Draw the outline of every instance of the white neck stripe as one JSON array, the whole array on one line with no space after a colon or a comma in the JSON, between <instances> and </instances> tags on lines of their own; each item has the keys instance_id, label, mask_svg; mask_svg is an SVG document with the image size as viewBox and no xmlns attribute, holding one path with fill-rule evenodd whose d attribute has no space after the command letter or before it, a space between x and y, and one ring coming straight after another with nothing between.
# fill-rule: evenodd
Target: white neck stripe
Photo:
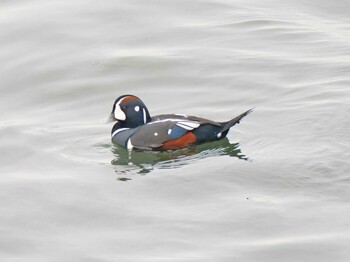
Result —
<instances>
[{"instance_id":1,"label":"white neck stripe","mask_svg":"<svg viewBox=\"0 0 350 262\"><path fill-rule=\"evenodd\" d=\"M147 121L147 117L145 109L143 107L143 119L145 125Z\"/></svg>"},{"instance_id":2,"label":"white neck stripe","mask_svg":"<svg viewBox=\"0 0 350 262\"><path fill-rule=\"evenodd\" d=\"M121 128L116 130L112 133L112 137L113 137L120 132L130 129L131 128Z\"/></svg>"}]
</instances>

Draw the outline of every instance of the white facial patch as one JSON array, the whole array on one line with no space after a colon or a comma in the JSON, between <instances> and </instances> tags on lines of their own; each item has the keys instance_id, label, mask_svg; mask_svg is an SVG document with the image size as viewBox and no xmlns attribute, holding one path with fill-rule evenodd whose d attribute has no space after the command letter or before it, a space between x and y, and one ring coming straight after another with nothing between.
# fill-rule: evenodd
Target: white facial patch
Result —
<instances>
[{"instance_id":1,"label":"white facial patch","mask_svg":"<svg viewBox=\"0 0 350 262\"><path fill-rule=\"evenodd\" d=\"M222 134L223 133L218 133L217 136L217 138L220 138Z\"/></svg>"},{"instance_id":2,"label":"white facial patch","mask_svg":"<svg viewBox=\"0 0 350 262\"><path fill-rule=\"evenodd\" d=\"M139 106L135 106L134 110L137 112L139 112L140 108Z\"/></svg>"},{"instance_id":3,"label":"white facial patch","mask_svg":"<svg viewBox=\"0 0 350 262\"><path fill-rule=\"evenodd\" d=\"M155 131L154 136L158 136L158 133L156 132Z\"/></svg>"},{"instance_id":4,"label":"white facial patch","mask_svg":"<svg viewBox=\"0 0 350 262\"><path fill-rule=\"evenodd\" d=\"M124 98L120 100L115 106L114 115L117 120L122 120L120 121L126 120L126 116L124 112L122 110L120 106L120 105L124 99Z\"/></svg>"},{"instance_id":5,"label":"white facial patch","mask_svg":"<svg viewBox=\"0 0 350 262\"><path fill-rule=\"evenodd\" d=\"M168 135L170 135L172 131L172 129L168 129L168 133L167 131Z\"/></svg>"}]
</instances>

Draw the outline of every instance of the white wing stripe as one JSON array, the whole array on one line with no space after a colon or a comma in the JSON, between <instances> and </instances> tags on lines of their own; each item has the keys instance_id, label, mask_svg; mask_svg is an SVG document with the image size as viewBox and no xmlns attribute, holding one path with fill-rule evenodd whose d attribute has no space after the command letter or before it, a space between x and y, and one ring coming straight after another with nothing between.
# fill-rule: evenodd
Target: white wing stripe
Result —
<instances>
[{"instance_id":1,"label":"white wing stripe","mask_svg":"<svg viewBox=\"0 0 350 262\"><path fill-rule=\"evenodd\" d=\"M200 123L196 121L187 121L183 119L176 119L170 118L168 119L157 120L147 123L148 124L153 124L158 123L171 121L172 122L177 122L177 123L179 122L185 124L191 124L198 125L199 127Z\"/></svg>"},{"instance_id":2,"label":"white wing stripe","mask_svg":"<svg viewBox=\"0 0 350 262\"><path fill-rule=\"evenodd\" d=\"M193 130L193 128L188 126L177 123L176 125L184 129L189 130Z\"/></svg>"},{"instance_id":3,"label":"white wing stripe","mask_svg":"<svg viewBox=\"0 0 350 262\"><path fill-rule=\"evenodd\" d=\"M190 122L185 122L187 123L182 122L178 122L177 124L176 122L176 125L187 130L192 130L199 127L200 125L201 124Z\"/></svg>"},{"instance_id":4,"label":"white wing stripe","mask_svg":"<svg viewBox=\"0 0 350 262\"><path fill-rule=\"evenodd\" d=\"M201 125L197 122L183 121L181 121L176 124L178 124L185 125L193 128L197 128Z\"/></svg>"},{"instance_id":5,"label":"white wing stripe","mask_svg":"<svg viewBox=\"0 0 350 262\"><path fill-rule=\"evenodd\" d=\"M172 122L178 122L182 119L164 119L160 120L157 120L152 122L146 123L149 125L158 123L171 121Z\"/></svg>"},{"instance_id":6,"label":"white wing stripe","mask_svg":"<svg viewBox=\"0 0 350 262\"><path fill-rule=\"evenodd\" d=\"M199 122L191 121L184 121L184 119L164 119L162 120L157 120L146 124L148 124L148 125L165 122L173 122L178 126L187 130L192 130L199 127L200 125L200 123Z\"/></svg>"}]
</instances>

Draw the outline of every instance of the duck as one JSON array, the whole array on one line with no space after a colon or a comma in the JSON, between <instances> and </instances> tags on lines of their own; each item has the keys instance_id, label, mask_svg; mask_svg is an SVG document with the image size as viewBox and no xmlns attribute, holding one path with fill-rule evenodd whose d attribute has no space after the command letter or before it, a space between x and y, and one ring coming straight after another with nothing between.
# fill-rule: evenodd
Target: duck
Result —
<instances>
[{"instance_id":1,"label":"duck","mask_svg":"<svg viewBox=\"0 0 350 262\"><path fill-rule=\"evenodd\" d=\"M251 113L253 109L250 109L228 121L219 122L192 115L174 114L162 114L151 117L148 109L141 99L134 95L127 94L119 97L114 101L112 110L109 116L108 122L115 122L111 132L111 137L112 143L121 146L130 150L134 149L145 150L155 150L160 151L180 149L203 143L220 140L226 137L231 127L239 123L241 119Z\"/></svg>"}]
</instances>

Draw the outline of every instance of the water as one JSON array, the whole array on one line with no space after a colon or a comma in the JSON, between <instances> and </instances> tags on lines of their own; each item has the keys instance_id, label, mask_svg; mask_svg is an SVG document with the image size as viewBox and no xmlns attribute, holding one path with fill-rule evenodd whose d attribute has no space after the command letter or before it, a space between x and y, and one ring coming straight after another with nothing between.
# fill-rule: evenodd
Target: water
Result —
<instances>
[{"instance_id":1,"label":"water","mask_svg":"<svg viewBox=\"0 0 350 262\"><path fill-rule=\"evenodd\" d=\"M0 134L0 256L3 261L270 261L349 261L350 221L349 131L350 123L350 34L349 1L341 1L198 1L48 1L1 1L0 6L0 90ZM227 120L255 106L255 111L229 132L228 140L170 153L127 152L110 144L111 124L102 124L101 120L109 114L115 97L129 93L137 95L143 99L152 114L173 113L193 114L219 121Z\"/></svg>"}]
</instances>

